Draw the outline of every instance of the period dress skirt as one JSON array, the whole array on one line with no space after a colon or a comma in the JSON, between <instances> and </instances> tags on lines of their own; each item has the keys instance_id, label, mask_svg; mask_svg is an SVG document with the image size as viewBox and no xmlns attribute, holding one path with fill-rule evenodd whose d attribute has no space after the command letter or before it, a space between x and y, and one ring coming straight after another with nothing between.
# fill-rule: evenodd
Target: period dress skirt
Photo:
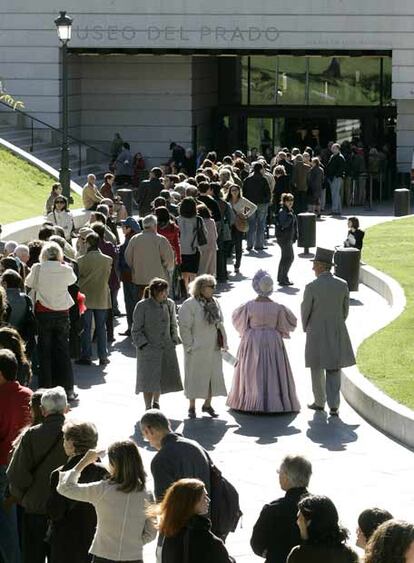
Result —
<instances>
[{"instance_id":1,"label":"period dress skirt","mask_svg":"<svg viewBox=\"0 0 414 563\"><path fill-rule=\"evenodd\" d=\"M290 364L283 341L283 337L289 338L289 333L296 328L296 318L288 308L272 301L251 301L233 311L232 321L235 327L241 336L241 340L237 355L238 362L235 368L231 391L228 397L227 404L231 408L242 411L268 413L299 412L300 408Z\"/></svg>"}]
</instances>

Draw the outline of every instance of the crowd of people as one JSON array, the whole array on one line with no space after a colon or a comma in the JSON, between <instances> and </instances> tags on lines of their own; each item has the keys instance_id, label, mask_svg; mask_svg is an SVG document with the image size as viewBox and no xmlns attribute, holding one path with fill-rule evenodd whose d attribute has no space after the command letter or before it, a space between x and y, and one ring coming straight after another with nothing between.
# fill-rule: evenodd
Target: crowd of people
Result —
<instances>
[{"instance_id":1,"label":"crowd of people","mask_svg":"<svg viewBox=\"0 0 414 563\"><path fill-rule=\"evenodd\" d=\"M143 545L158 536L158 560L164 563L233 562L223 542L231 528L221 529L206 517L218 509L212 460L200 445L172 432L168 419L160 411L162 394L183 390L188 403L188 419L198 416L196 400L202 400L201 412L217 418L212 398L225 395L229 408L253 414L299 412L300 406L284 341L296 327L297 319L289 308L271 300L275 282L266 270L258 270L251 282L257 297L234 310L231 321L241 337L236 359L228 353L226 322L219 301L214 295L216 284L228 280L227 264L234 259L235 281L239 278L245 238L247 254L264 250L271 224L281 251L277 280L280 286L293 285L289 275L297 233L296 213L308 209L320 215L324 208L325 175L330 188L333 214L341 213L345 172L340 146L334 142L326 168L311 153L281 150L271 163L259 155L251 163L240 150L219 160L213 150L200 162L173 142L171 160L164 169L153 167L147 180L140 181L135 193L139 216L128 216L116 188L130 182L130 150L120 138L113 146L113 171L107 173L100 189L91 173L83 189L83 202L88 214L87 223L78 230L59 185L54 185L46 206L47 217L36 238L26 245L6 240L0 262L0 495L5 500L0 512L0 554L6 563L28 563L90 562L141 562ZM346 542L348 535L340 526L336 509L330 498L308 494L311 463L301 456L288 456L282 463L278 477L287 497L265 506L252 532L251 548L268 563L306 561L357 561L357 555ZM98 431L92 422L75 423L66 417L68 405L77 401L73 365L92 366L96 354L102 370L110 361L110 345L114 338L114 318L121 315L117 297L122 284L127 326L123 336L130 338L137 351L136 394L143 394L145 413L141 420L142 435L158 451L151 464L155 499L146 486L146 476L139 450L132 440L113 443L105 453L97 451ZM311 372L313 399L308 408L339 416L341 368L356 363L346 326L350 295L346 282L331 274L334 251L318 247L313 263L315 279L305 287L300 317L306 337L305 361ZM360 543L367 542L367 563L385 563L387 550L403 563L414 549L414 526L392 519L373 533L383 511L374 509L359 517ZM364 234L356 217L351 217L344 246L362 249ZM222 361L228 355L234 362L234 375L229 393L225 386ZM184 352L184 378L180 372L176 347L182 344ZM404 549L386 544L391 534L404 539ZM108 465L100 463L107 454Z\"/></svg>"}]
</instances>

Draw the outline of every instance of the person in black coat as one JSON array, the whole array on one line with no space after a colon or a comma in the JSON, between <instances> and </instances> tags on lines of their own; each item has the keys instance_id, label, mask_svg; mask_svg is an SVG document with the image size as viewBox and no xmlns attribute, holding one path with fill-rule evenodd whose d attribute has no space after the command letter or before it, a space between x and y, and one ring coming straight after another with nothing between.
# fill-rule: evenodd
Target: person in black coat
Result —
<instances>
[{"instance_id":1,"label":"person in black coat","mask_svg":"<svg viewBox=\"0 0 414 563\"><path fill-rule=\"evenodd\" d=\"M162 171L159 167L155 167L150 170L149 180L144 180L141 182L137 191L136 199L139 210L139 216L142 218L151 213L152 209L151 205L154 199L159 196L164 186L163 185L160 179L162 176Z\"/></svg>"},{"instance_id":2,"label":"person in black coat","mask_svg":"<svg viewBox=\"0 0 414 563\"><path fill-rule=\"evenodd\" d=\"M287 193L291 193L290 183L290 179L286 172L285 167L279 165L275 167L273 174L275 178L275 185L272 196L272 206L275 214L278 211L282 194Z\"/></svg>"},{"instance_id":3,"label":"person in black coat","mask_svg":"<svg viewBox=\"0 0 414 563\"><path fill-rule=\"evenodd\" d=\"M294 259L293 245L296 241L298 236L298 230L296 217L293 211L294 197L292 194L282 194L281 201L281 207L276 217L275 223L275 227L277 242L281 250L281 255L277 276L279 285L284 286L293 285L288 276L289 271Z\"/></svg>"},{"instance_id":4,"label":"person in black coat","mask_svg":"<svg viewBox=\"0 0 414 563\"><path fill-rule=\"evenodd\" d=\"M347 238L344 242L344 246L347 247L357 248L361 251L362 249L365 232L360 229L359 221L357 217L350 217L348 220L348 234Z\"/></svg>"},{"instance_id":5,"label":"person in black coat","mask_svg":"<svg viewBox=\"0 0 414 563\"><path fill-rule=\"evenodd\" d=\"M253 173L246 178L243 183L243 196L253 203L257 205L257 210L249 219L249 230L247 236L247 250L251 250L253 246L257 250L262 250L265 246L265 232L268 207L271 199L271 192L269 184L264 175L264 168L262 162L255 162L253 165Z\"/></svg>"},{"instance_id":6,"label":"person in black coat","mask_svg":"<svg viewBox=\"0 0 414 563\"><path fill-rule=\"evenodd\" d=\"M98 436L96 428L92 423L78 423L68 422L63 426L64 446L65 452L69 458L66 464L51 473L51 492L47 502L47 509L50 521L48 536L50 547L50 563L89 563L93 557L88 553L95 533L97 521L94 507L89 503L71 500L59 494L56 490L59 479L59 471L67 471L74 468L87 451L96 447ZM107 470L99 463L93 463L83 470L80 477L80 483L88 483L103 480L108 474Z\"/></svg>"},{"instance_id":7,"label":"person in black coat","mask_svg":"<svg viewBox=\"0 0 414 563\"><path fill-rule=\"evenodd\" d=\"M182 479L172 484L167 491L163 500L156 510L160 518L159 532L164 536L161 563L235 563L234 559L229 555L223 541L214 535L211 531L211 523L207 516L209 509L210 500L203 482L197 479Z\"/></svg>"},{"instance_id":8,"label":"person in black coat","mask_svg":"<svg viewBox=\"0 0 414 563\"><path fill-rule=\"evenodd\" d=\"M292 548L300 543L300 532L296 522L298 501L308 494L307 488L312 472L311 463L302 456L286 456L282 461L279 471L279 482L282 490L286 491L285 496L264 506L254 527L250 543L254 553L265 558L266 563L285 563L288 555Z\"/></svg>"}]
</instances>

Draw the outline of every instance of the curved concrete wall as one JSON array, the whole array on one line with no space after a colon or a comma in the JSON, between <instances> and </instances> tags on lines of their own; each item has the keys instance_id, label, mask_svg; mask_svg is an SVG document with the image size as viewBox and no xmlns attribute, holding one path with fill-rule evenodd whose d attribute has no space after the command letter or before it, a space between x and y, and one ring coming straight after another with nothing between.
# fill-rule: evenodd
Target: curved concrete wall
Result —
<instances>
[{"instance_id":1,"label":"curved concrete wall","mask_svg":"<svg viewBox=\"0 0 414 563\"><path fill-rule=\"evenodd\" d=\"M342 372L342 383L341 390L348 403L365 419L373 425L405 446L414 449L414 411L398 403L381 391L360 373L356 365L351 368L348 368ZM393 321L404 311L406 303L404 292L400 285L392 278L370 266L361 266L360 281L382 296L388 303L391 309ZM378 330L390 323L389 316L386 322L379 321Z\"/></svg>"}]
</instances>

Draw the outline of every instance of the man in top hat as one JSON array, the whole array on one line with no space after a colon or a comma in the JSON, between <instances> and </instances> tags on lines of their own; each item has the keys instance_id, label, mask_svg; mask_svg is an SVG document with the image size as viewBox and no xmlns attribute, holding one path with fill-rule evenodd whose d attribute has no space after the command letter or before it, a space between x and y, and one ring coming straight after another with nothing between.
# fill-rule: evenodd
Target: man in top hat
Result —
<instances>
[{"instance_id":1,"label":"man in top hat","mask_svg":"<svg viewBox=\"0 0 414 563\"><path fill-rule=\"evenodd\" d=\"M338 416L340 398L341 368L355 364L355 359L345 322L348 314L349 306L349 292L347 283L343 280L334 276L330 271L333 264L333 251L317 247L315 257L313 261L313 268L316 279L306 286L301 307L301 313L303 329L306 333L305 362L307 367L311 368L312 386L314 402L308 405L310 409L323 411L327 401L331 416Z\"/></svg>"}]
</instances>

